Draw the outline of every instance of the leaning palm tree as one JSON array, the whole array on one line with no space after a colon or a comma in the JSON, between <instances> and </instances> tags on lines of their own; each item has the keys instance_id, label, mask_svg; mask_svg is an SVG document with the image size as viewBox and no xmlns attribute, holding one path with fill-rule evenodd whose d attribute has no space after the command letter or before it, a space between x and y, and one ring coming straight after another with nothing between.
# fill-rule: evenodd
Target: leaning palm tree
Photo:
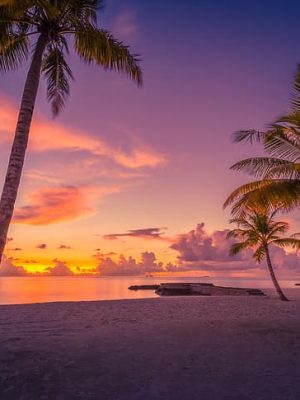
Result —
<instances>
[{"instance_id":1,"label":"leaning palm tree","mask_svg":"<svg viewBox=\"0 0 300 400\"><path fill-rule=\"evenodd\" d=\"M292 103L292 109L291 113L278 119L275 123L271 124L265 132L261 132L253 130L240 131L235 133L234 140L236 142L258 143L263 145L266 156L249 158L236 163L230 168L234 170L246 172L260 179L241 186L232 192L225 202L225 207L234 204L231 211L236 215L254 207L258 204L267 204L272 208L280 208L287 211L293 208L300 206L300 68L299 66L295 81L295 97Z\"/></svg>"},{"instance_id":2,"label":"leaning palm tree","mask_svg":"<svg viewBox=\"0 0 300 400\"><path fill-rule=\"evenodd\" d=\"M74 77L66 59L71 44L82 61L88 64L95 64L107 70L115 70L126 74L140 85L142 80L138 57L130 53L129 48L115 38L107 31L97 26L97 12L102 4L102 0L1 0L0 7L0 71L5 72L17 69L30 58L30 65L26 80L18 117L14 140L12 148L0 203L0 262L4 251L9 225L12 218L23 166L31 122L41 74L47 80L47 97L52 106L53 115L57 115L63 107L69 94L69 83Z\"/></svg>"},{"instance_id":3,"label":"leaning palm tree","mask_svg":"<svg viewBox=\"0 0 300 400\"><path fill-rule=\"evenodd\" d=\"M229 238L234 238L241 241L233 243L230 250L230 254L234 255L246 249L254 249L253 258L260 263L265 257L270 275L275 288L281 300L288 301L287 297L284 294L276 278L272 264L269 249L270 245L275 245L281 247L287 247L300 248L300 240L296 238L297 234L286 238L282 237L288 229L289 225L285 222L276 222L273 218L278 211L276 210L269 214L262 209L247 213L242 217L230 220L230 223L235 223L238 227L230 231L227 236Z\"/></svg>"}]
</instances>

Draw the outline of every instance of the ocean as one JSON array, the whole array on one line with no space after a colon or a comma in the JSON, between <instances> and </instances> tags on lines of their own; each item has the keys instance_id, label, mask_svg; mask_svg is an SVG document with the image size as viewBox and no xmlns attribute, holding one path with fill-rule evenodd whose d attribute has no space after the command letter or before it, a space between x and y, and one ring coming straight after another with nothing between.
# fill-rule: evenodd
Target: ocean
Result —
<instances>
[{"instance_id":1,"label":"ocean","mask_svg":"<svg viewBox=\"0 0 300 400\"><path fill-rule=\"evenodd\" d=\"M79 301L109 300L124 299L133 299L157 297L154 291L137 291L127 290L130 285L143 285L158 284L164 282L206 282L213 283L217 285L241 287L272 288L272 282L269 280L261 280L234 278L218 279L214 278L168 277L125 277L116 276L112 277L0 277L0 304L20 304L46 302ZM282 288L295 288L295 281L286 281L280 281Z\"/></svg>"}]
</instances>

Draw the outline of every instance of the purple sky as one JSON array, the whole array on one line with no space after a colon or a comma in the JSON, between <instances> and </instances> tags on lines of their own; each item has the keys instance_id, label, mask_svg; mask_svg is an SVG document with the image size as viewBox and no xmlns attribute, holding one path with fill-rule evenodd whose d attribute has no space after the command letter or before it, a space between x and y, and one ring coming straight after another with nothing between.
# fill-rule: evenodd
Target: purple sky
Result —
<instances>
[{"instance_id":1,"label":"purple sky","mask_svg":"<svg viewBox=\"0 0 300 400\"><path fill-rule=\"evenodd\" d=\"M231 133L242 128L261 128L287 110L292 89L293 77L300 54L299 44L300 30L298 20L300 5L293 1L185 1L107 0L105 9L101 12L100 23L130 45L133 51L141 54L145 85L140 90L125 77L80 64L72 53L69 60L77 80L72 85L70 99L63 114L53 122L45 96L45 88L42 82L35 114L36 127L32 134L32 142L26 162L25 172L18 204L16 222L11 229L15 247L24 249L21 258L33 256L41 265L45 265L58 257L55 249L63 244L73 249L63 258L72 265L80 263L91 264L94 249L100 248L102 252L114 252L137 257L143 251L155 251L157 258L166 262L176 262L178 253L165 241L123 236L114 241L105 240L102 235L123 234L130 230L152 228L163 229L169 238L193 230L203 220L209 233L227 227L228 213L221 210L224 200L231 190L249 178L229 171L229 166L238 160L258 151L245 146L232 145ZM9 145L7 132L12 130L15 110L20 98L25 77L26 68L1 78L0 94L3 100L2 115L11 115L11 122L3 123L0 165L2 179L7 161ZM61 209L53 216L49 210L52 200L59 198ZM47 244L42 256L36 248L37 243ZM48 215L56 224L49 224Z\"/></svg>"}]
</instances>

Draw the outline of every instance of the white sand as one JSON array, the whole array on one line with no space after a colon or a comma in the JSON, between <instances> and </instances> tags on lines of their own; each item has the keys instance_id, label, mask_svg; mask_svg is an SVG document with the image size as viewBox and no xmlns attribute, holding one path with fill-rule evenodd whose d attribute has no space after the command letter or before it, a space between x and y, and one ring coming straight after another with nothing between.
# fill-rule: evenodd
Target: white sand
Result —
<instances>
[{"instance_id":1,"label":"white sand","mask_svg":"<svg viewBox=\"0 0 300 400\"><path fill-rule=\"evenodd\" d=\"M71 303L54 303L30 305L0 306L0 400L7 400L155 400L159 399L182 400L300 400L300 288L287 291L288 295L296 300L286 303L273 298L245 297L194 297Z\"/></svg>"}]
</instances>

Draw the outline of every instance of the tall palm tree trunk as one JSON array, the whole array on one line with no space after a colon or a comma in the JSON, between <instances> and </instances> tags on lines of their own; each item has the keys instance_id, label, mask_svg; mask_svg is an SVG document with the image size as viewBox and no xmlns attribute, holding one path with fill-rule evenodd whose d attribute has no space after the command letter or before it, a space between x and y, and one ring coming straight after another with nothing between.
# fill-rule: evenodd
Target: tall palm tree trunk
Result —
<instances>
[{"instance_id":1,"label":"tall palm tree trunk","mask_svg":"<svg viewBox=\"0 0 300 400\"><path fill-rule=\"evenodd\" d=\"M265 247L267 264L272 281L277 292L279 296L282 301L289 301L285 295L284 294L276 278L271 261L271 260L268 247L267 244Z\"/></svg>"},{"instance_id":2,"label":"tall palm tree trunk","mask_svg":"<svg viewBox=\"0 0 300 400\"><path fill-rule=\"evenodd\" d=\"M16 199L23 167L31 122L39 84L43 53L48 42L48 37L42 33L38 39L33 55L30 67L28 72L21 102L15 134L8 165L6 176L0 201L0 263L2 258L7 238L7 233L13 214Z\"/></svg>"}]
</instances>

